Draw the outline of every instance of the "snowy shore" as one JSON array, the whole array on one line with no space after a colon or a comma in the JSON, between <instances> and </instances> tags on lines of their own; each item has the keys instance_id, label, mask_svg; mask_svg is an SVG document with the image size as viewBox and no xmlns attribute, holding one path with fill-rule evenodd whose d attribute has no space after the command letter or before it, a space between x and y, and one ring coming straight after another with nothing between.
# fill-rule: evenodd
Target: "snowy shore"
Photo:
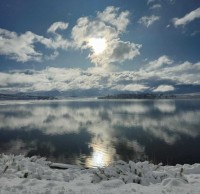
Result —
<instances>
[{"instance_id":1,"label":"snowy shore","mask_svg":"<svg viewBox=\"0 0 200 194\"><path fill-rule=\"evenodd\" d=\"M147 162L141 162L135 163L131 161L128 163L121 161L119 161L105 168L91 169L85 169L79 166L54 163L47 161L43 158L35 157L27 158L21 155L17 156L9 155L2 155L0 157L0 194L10 194L15 193L19 194L24 193L36 193L55 194L57 193L62 194L66 193L73 194L77 193L88 194L109 194L116 193L114 194L125 193L147 193L152 194L163 193L200 194L200 164L168 166L162 166L162 164L155 165L146 161Z\"/></svg>"}]
</instances>

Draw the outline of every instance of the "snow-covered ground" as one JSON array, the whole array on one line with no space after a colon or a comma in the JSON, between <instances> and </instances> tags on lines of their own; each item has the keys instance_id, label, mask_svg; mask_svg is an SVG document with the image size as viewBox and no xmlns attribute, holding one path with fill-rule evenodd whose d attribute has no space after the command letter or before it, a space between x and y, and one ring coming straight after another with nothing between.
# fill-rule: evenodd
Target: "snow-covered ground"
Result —
<instances>
[{"instance_id":1,"label":"snow-covered ground","mask_svg":"<svg viewBox=\"0 0 200 194\"><path fill-rule=\"evenodd\" d=\"M55 194L57 193L62 194L66 193L73 194L77 193L84 194L103 194L140 193L138 194L147 193L151 194L164 193L200 194L200 164L168 166L157 165L147 162L141 162L135 163L131 161L127 163L119 161L105 168L93 169L85 169L77 166L64 164L52 163L42 158L37 157L25 158L24 156L0 155L0 194L10 194L14 193L18 194L29 193L31 194L36 193Z\"/></svg>"}]
</instances>

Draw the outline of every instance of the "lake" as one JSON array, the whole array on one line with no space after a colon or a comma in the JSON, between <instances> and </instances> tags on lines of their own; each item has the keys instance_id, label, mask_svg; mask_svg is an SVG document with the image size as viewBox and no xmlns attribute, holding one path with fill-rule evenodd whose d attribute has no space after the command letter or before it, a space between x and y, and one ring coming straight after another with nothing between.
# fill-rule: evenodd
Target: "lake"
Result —
<instances>
[{"instance_id":1,"label":"lake","mask_svg":"<svg viewBox=\"0 0 200 194\"><path fill-rule=\"evenodd\" d=\"M52 101L0 101L0 153L10 154L23 154L27 156L39 155L47 158L48 160L73 164L78 164L87 167L100 167L105 166L117 160L130 161L128 160L140 161L149 160L155 163L161 162L169 165L189 163L190 164L200 162L200 100L195 99L189 100L110 100L84 99L76 99L74 100Z\"/></svg>"}]
</instances>

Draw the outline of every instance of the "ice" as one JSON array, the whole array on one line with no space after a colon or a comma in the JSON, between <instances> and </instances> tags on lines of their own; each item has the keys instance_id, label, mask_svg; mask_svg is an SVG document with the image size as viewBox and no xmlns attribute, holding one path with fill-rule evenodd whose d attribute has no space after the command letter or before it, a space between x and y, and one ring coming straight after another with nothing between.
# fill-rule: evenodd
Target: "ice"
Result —
<instances>
[{"instance_id":1,"label":"ice","mask_svg":"<svg viewBox=\"0 0 200 194\"><path fill-rule=\"evenodd\" d=\"M11 155L2 155L0 157L0 194L37 193L48 193L53 194L62 193L103 194L140 193L147 193L151 194L164 193L178 193L182 194L186 193L193 194L199 194L200 188L200 164L168 166L164 166L161 164L156 165L149 162L148 161L135 163L136 162L131 161L127 163L123 161L116 162L107 167L94 169L85 169L79 166L49 162L44 158L35 156L30 158L25 157L21 155L17 156Z\"/></svg>"},{"instance_id":2,"label":"ice","mask_svg":"<svg viewBox=\"0 0 200 194\"><path fill-rule=\"evenodd\" d=\"M185 183L182 179L172 178L168 178L166 179L162 182L163 187L164 186L168 186L169 187L176 186L180 186Z\"/></svg>"},{"instance_id":3,"label":"ice","mask_svg":"<svg viewBox=\"0 0 200 194\"><path fill-rule=\"evenodd\" d=\"M159 164L160 165L155 165L148 162L149 161L135 163L131 161L129 163L121 162L121 161L113 164L107 167L101 169L97 169L94 173L92 180L93 183L97 183L104 180L120 179L121 180L125 183L136 183L147 186L148 185L152 184L161 183L164 179L169 178L178 178L182 180L187 182L186 178L183 175L180 166L180 171L172 171L171 168L168 168Z\"/></svg>"}]
</instances>

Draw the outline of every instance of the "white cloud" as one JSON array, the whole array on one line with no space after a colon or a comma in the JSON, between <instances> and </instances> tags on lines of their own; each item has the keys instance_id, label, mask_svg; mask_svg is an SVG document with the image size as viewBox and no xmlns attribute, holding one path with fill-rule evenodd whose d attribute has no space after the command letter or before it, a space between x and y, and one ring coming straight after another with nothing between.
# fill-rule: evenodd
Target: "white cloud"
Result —
<instances>
[{"instance_id":1,"label":"white cloud","mask_svg":"<svg viewBox=\"0 0 200 194\"><path fill-rule=\"evenodd\" d=\"M138 22L141 24L142 24L147 27L151 26L154 22L158 21L160 18L161 17L153 15L151 16L144 16L140 18Z\"/></svg>"},{"instance_id":2,"label":"white cloud","mask_svg":"<svg viewBox=\"0 0 200 194\"><path fill-rule=\"evenodd\" d=\"M0 86L1 90L7 90L9 91L18 90L18 92L44 91L58 90L59 91L69 91L74 90L72 91L93 90L94 88L96 95L100 91L108 90L113 89L111 90L138 91L143 91L149 87L142 84L137 84L137 78L134 72L102 72L101 74L97 73L91 73L91 70L86 70L63 68L48 68L40 71L14 71L6 73L0 73ZM131 82L127 85L126 82Z\"/></svg>"},{"instance_id":3,"label":"white cloud","mask_svg":"<svg viewBox=\"0 0 200 194\"><path fill-rule=\"evenodd\" d=\"M160 68L164 66L162 65L169 65L173 63L173 60L168 57L169 56L164 55L155 60L150 62L146 65L146 70L155 70Z\"/></svg>"},{"instance_id":4,"label":"white cloud","mask_svg":"<svg viewBox=\"0 0 200 194\"><path fill-rule=\"evenodd\" d=\"M68 28L68 23L62 22L57 22L53 23L48 29L47 32L50 33L56 33L56 32L59 28L60 30L64 30Z\"/></svg>"},{"instance_id":5,"label":"white cloud","mask_svg":"<svg viewBox=\"0 0 200 194\"><path fill-rule=\"evenodd\" d=\"M45 59L48 60L53 60L58 57L59 53L58 51L54 51L52 54L45 56Z\"/></svg>"},{"instance_id":6,"label":"white cloud","mask_svg":"<svg viewBox=\"0 0 200 194\"><path fill-rule=\"evenodd\" d=\"M78 49L90 49L91 53L89 57L93 63L97 66L104 67L108 67L109 64L114 63L121 62L132 59L141 53L139 51L141 45L120 40L120 34L126 31L127 26L130 22L128 17L130 12L124 11L120 12L119 9L111 6L106 8L103 12L98 12L96 18L83 17L78 19L77 24L73 27L72 31L72 35L74 46ZM106 48L102 53L96 54L91 46L90 40L94 38L101 38L105 39Z\"/></svg>"},{"instance_id":7,"label":"white cloud","mask_svg":"<svg viewBox=\"0 0 200 194\"><path fill-rule=\"evenodd\" d=\"M153 5L149 8L152 9L158 9L162 8L162 5L160 4L157 4Z\"/></svg>"},{"instance_id":8,"label":"white cloud","mask_svg":"<svg viewBox=\"0 0 200 194\"><path fill-rule=\"evenodd\" d=\"M129 11L119 11L121 9L111 6L101 12L97 12L96 17L82 17L78 19L76 25L72 28L71 35L70 39L66 39L62 34L58 33L58 30L66 30L69 24L62 21L54 22L47 30L49 38L35 34L29 31L19 35L15 32L8 31L0 28L0 54L5 55L14 60L22 62L33 61L41 61L44 59L49 60L49 59L53 60L58 54L58 49L67 50L69 47L73 49L85 49L90 50L89 59L97 66L105 68L109 68L109 64L117 64L122 62L126 60L131 60L135 57L140 54L141 45L126 41L122 41L120 38L121 34L126 32L126 28L130 22L129 15L130 15ZM101 40L102 38L105 42L105 49L98 49L102 52L95 52L96 49L94 49L95 45L91 43L91 39L96 39ZM47 56L43 53L46 50L41 48L43 52L39 51L35 48L38 43L49 49L53 50L53 54Z\"/></svg>"},{"instance_id":9,"label":"white cloud","mask_svg":"<svg viewBox=\"0 0 200 194\"><path fill-rule=\"evenodd\" d=\"M172 4L174 4L176 0L167 0Z\"/></svg>"},{"instance_id":10,"label":"white cloud","mask_svg":"<svg viewBox=\"0 0 200 194\"><path fill-rule=\"evenodd\" d=\"M191 36L195 36L200 33L200 31L198 30L194 31L192 34L191 32Z\"/></svg>"},{"instance_id":11,"label":"white cloud","mask_svg":"<svg viewBox=\"0 0 200 194\"><path fill-rule=\"evenodd\" d=\"M192 11L184 16L185 17L179 18L174 18L173 21L175 27L182 26L184 26L189 23L196 19L200 18L200 8L196 8L198 9Z\"/></svg>"},{"instance_id":12,"label":"white cloud","mask_svg":"<svg viewBox=\"0 0 200 194\"><path fill-rule=\"evenodd\" d=\"M41 37L29 31L23 34L19 35L17 33L9 31L4 29L0 29L0 54L3 55L9 56L10 58L15 60L18 61L25 62L31 60L40 61L42 57L42 53L35 50L35 48L34 43L43 37Z\"/></svg>"},{"instance_id":13,"label":"white cloud","mask_svg":"<svg viewBox=\"0 0 200 194\"><path fill-rule=\"evenodd\" d=\"M200 62L194 63L189 62L177 63L168 57L164 55L155 60L150 61L146 64L141 64L138 68L133 71L118 71L114 72L105 70L103 72L102 68L90 68L86 70L65 68L49 68L38 71L32 70L15 71L5 72L0 72L0 92L5 91L27 92L36 91L49 91L53 90L64 91L71 93L71 91L78 92L85 90L90 90L95 95L109 93L114 90L119 91L149 91L150 89L156 92L169 91L175 90L178 84L200 84Z\"/></svg>"},{"instance_id":14,"label":"white cloud","mask_svg":"<svg viewBox=\"0 0 200 194\"><path fill-rule=\"evenodd\" d=\"M37 51L34 45L38 43L41 44L47 48L55 50L59 48L66 49L70 46L70 44L67 39L63 39L61 35L57 34L52 38L46 38L42 36L40 36L29 31L26 32L18 35L16 32L12 32L4 29L0 29L0 53L1 55L5 55L12 59L13 59L19 62L36 61L42 61L43 58L44 60L44 55L41 51ZM57 52L54 51L54 57ZM52 59L52 55L50 55L51 57Z\"/></svg>"},{"instance_id":15,"label":"white cloud","mask_svg":"<svg viewBox=\"0 0 200 194\"><path fill-rule=\"evenodd\" d=\"M165 92L174 91L175 89L173 86L169 85L161 85L159 86L155 89L152 91L157 92Z\"/></svg>"},{"instance_id":16,"label":"white cloud","mask_svg":"<svg viewBox=\"0 0 200 194\"><path fill-rule=\"evenodd\" d=\"M97 14L97 18L106 23L112 26L116 27L116 28L119 32L123 32L127 29L126 28L130 21L129 20L129 15L130 15L129 11L124 11L119 13L119 8L116 8L112 6L108 6L103 12L98 12Z\"/></svg>"},{"instance_id":17,"label":"white cloud","mask_svg":"<svg viewBox=\"0 0 200 194\"><path fill-rule=\"evenodd\" d=\"M46 39L42 41L46 46L47 47L53 49L61 49L65 50L69 48L67 47L71 47L71 43L68 39L64 38L63 37L63 36L58 33L57 30L65 30L67 29L69 24L64 22L56 22L54 23L49 27L47 31L48 33L52 33L54 35L53 38Z\"/></svg>"},{"instance_id":18,"label":"white cloud","mask_svg":"<svg viewBox=\"0 0 200 194\"><path fill-rule=\"evenodd\" d=\"M187 84L200 84L200 62L194 63L192 63L187 61L180 64L172 65L174 66L164 68L159 70L158 75L159 73L160 77L176 81L177 82Z\"/></svg>"},{"instance_id":19,"label":"white cloud","mask_svg":"<svg viewBox=\"0 0 200 194\"><path fill-rule=\"evenodd\" d=\"M135 73L138 77L138 79L147 79L147 80L151 79L150 83L151 82L157 80L170 80L178 84L200 84L200 62L194 63L193 63L186 61L182 63L178 63L174 61L167 56L164 55L155 60L147 62L149 63L140 66L142 67L137 71Z\"/></svg>"},{"instance_id":20,"label":"white cloud","mask_svg":"<svg viewBox=\"0 0 200 194\"><path fill-rule=\"evenodd\" d=\"M122 91L130 91L134 92L139 91L143 91L149 88L150 87L140 84L129 84L125 85L119 85L112 87L112 89Z\"/></svg>"},{"instance_id":21,"label":"white cloud","mask_svg":"<svg viewBox=\"0 0 200 194\"><path fill-rule=\"evenodd\" d=\"M151 4L157 1L158 0L148 0L147 3L147 5Z\"/></svg>"},{"instance_id":22,"label":"white cloud","mask_svg":"<svg viewBox=\"0 0 200 194\"><path fill-rule=\"evenodd\" d=\"M103 76L99 75L94 75L86 71L82 71L79 69L57 68L49 68L39 71L31 71L31 73L26 71L13 71L9 73L0 73L0 83L1 83L0 87L3 89L13 90L13 87L17 85L17 88L14 88L15 91L15 89L19 91L25 92L38 91L46 91L57 90L61 91L80 90L91 89L96 88L100 89L101 87L101 82L103 82Z\"/></svg>"},{"instance_id":23,"label":"white cloud","mask_svg":"<svg viewBox=\"0 0 200 194\"><path fill-rule=\"evenodd\" d=\"M90 61L96 64L96 65L101 67L103 66L104 68L108 66L110 63L121 62L125 61L126 60L130 60L134 58L136 56L140 54L139 50L141 47L141 45L136 44L128 42L121 41L117 39L113 40L109 42L107 48L102 54L103 55L97 55L94 53L90 55L89 54L89 58L92 60Z\"/></svg>"},{"instance_id":24,"label":"white cloud","mask_svg":"<svg viewBox=\"0 0 200 194\"><path fill-rule=\"evenodd\" d=\"M149 83L150 85L151 86L155 88L159 85L171 85L176 88L180 84L188 84L199 85L200 83L200 62L195 63L187 62L188 61L181 63L174 62L170 64L164 64L157 68L148 68L153 61L151 61L147 64L141 65L140 69L134 72L135 79L136 77L138 81L138 83Z\"/></svg>"}]
</instances>

